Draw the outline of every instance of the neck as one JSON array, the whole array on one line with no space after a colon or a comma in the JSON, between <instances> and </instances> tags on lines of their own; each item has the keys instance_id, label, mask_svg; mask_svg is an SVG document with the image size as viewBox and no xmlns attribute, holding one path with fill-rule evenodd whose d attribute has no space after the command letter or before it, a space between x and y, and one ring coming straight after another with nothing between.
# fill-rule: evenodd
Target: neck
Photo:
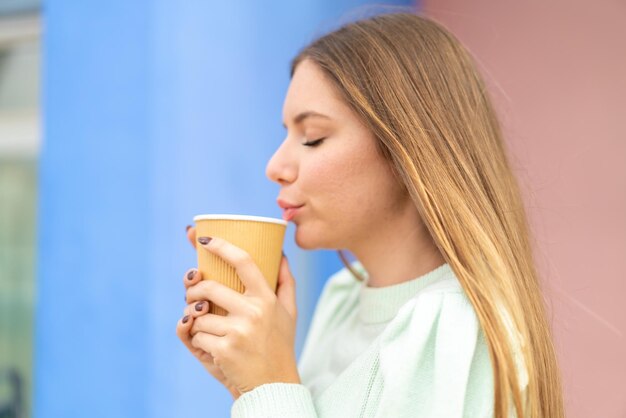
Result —
<instances>
[{"instance_id":1,"label":"neck","mask_svg":"<svg viewBox=\"0 0 626 418\"><path fill-rule=\"evenodd\" d=\"M369 278L367 283L367 287L385 287L414 279L427 273L444 264L445 260L433 241L427 230L419 217L417 210L409 211L400 219L396 218L395 222L381 222L384 227L374 233L375 239L362 240L360 245L355 245L349 249L356 257L368 273Z\"/></svg>"}]
</instances>

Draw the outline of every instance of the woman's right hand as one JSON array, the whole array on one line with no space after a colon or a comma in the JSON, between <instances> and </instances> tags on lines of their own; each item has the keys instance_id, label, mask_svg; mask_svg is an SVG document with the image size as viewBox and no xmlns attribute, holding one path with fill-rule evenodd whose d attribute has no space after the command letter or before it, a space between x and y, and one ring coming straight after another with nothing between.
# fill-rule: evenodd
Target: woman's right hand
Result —
<instances>
[{"instance_id":1,"label":"woman's right hand","mask_svg":"<svg viewBox=\"0 0 626 418\"><path fill-rule=\"evenodd\" d=\"M235 388L231 386L218 366L214 364L213 355L193 346L191 342L193 336L190 333L195 319L207 313L209 309L209 301L202 301L187 305L184 310L184 315L178 322L176 330L178 336L187 348L200 362L208 372L228 389L235 400L240 396L240 392ZM191 269L184 275L183 279L185 290L201 281L202 277L201 273L196 269ZM191 227L187 232L188 238L195 249L195 228Z\"/></svg>"}]
</instances>

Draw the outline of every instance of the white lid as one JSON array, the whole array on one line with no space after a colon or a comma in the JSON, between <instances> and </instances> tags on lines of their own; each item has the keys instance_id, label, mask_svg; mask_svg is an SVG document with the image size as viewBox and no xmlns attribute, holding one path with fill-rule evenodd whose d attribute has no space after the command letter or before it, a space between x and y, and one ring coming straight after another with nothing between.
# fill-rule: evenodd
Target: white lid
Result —
<instances>
[{"instance_id":1,"label":"white lid","mask_svg":"<svg viewBox=\"0 0 626 418\"><path fill-rule=\"evenodd\" d=\"M287 226L287 221L275 218L264 217L243 215L227 214L204 214L202 215L198 215L193 218L194 223L200 220L244 220L262 222L266 222L275 223Z\"/></svg>"}]
</instances>

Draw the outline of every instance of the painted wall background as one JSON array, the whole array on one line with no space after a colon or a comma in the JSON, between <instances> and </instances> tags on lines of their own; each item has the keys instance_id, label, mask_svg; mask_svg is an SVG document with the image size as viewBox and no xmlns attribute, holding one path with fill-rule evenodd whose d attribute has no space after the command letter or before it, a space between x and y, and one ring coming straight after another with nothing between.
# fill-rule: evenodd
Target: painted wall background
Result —
<instances>
[{"instance_id":1,"label":"painted wall background","mask_svg":"<svg viewBox=\"0 0 626 418\"><path fill-rule=\"evenodd\" d=\"M623 299L626 289L626 129L626 3L617 0L587 1L577 0L506 2L479 0L468 2L457 0L424 0L421 11L448 27L477 57L497 105L508 142L515 160L515 169L522 183L535 235L535 249L552 318L556 343L562 367L568 418L608 417L626 417L626 310Z\"/></svg>"},{"instance_id":2,"label":"painted wall background","mask_svg":"<svg viewBox=\"0 0 626 418\"><path fill-rule=\"evenodd\" d=\"M333 26L364 1L241 2L153 1L68 2L49 0L43 6L43 139L39 169L38 246L35 357L35 417L129 416L167 417L201 413L227 417L230 404L229 394L205 374L177 340L173 330L183 308L182 273L196 262L184 235L184 228L198 212L229 212L279 216L274 200L278 189L263 176L265 164L282 138L281 106L288 83L288 60L310 39ZM617 0L504 3L491 1L430 0L422 4L423 11L448 26L478 58L496 102L526 196L535 234L537 258L543 277L564 376L568 417L623 417L626 413L624 396L626 315L621 299L626 275L626 131L622 123L626 107L625 5ZM325 279L341 266L334 252L303 253L294 246L292 228L287 231L286 250L298 279L299 320L297 353L301 348L310 315Z\"/></svg>"}]
</instances>

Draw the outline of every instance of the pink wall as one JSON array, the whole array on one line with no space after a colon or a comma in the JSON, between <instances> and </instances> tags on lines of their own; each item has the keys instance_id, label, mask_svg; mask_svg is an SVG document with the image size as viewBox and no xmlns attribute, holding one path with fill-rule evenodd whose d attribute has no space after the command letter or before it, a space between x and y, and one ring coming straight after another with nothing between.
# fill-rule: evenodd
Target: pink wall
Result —
<instances>
[{"instance_id":1,"label":"pink wall","mask_svg":"<svg viewBox=\"0 0 626 418\"><path fill-rule=\"evenodd\" d=\"M592 1L568 0L552 1L424 0L421 10L451 30L478 59L497 106L514 159L514 167L525 193L536 240L537 263L542 273L564 380L567 418L626 418L626 218L626 1Z\"/></svg>"}]
</instances>

